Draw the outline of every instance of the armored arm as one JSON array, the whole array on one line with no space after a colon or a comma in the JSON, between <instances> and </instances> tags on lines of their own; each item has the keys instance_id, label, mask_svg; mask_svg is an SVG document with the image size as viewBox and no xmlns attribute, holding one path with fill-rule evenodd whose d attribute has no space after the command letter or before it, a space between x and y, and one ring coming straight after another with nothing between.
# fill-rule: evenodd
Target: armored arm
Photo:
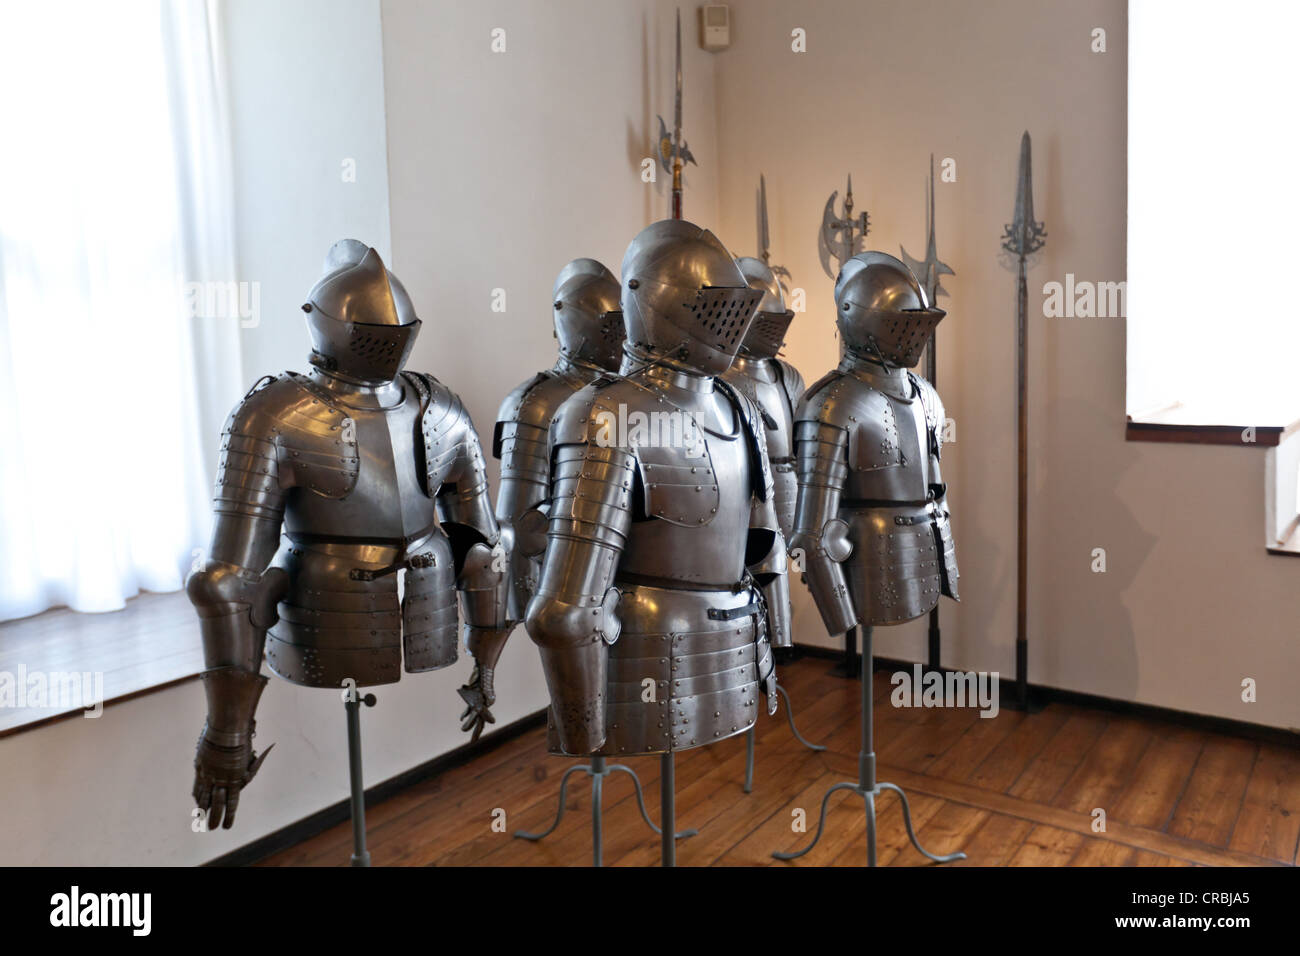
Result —
<instances>
[{"instance_id":1,"label":"armored arm","mask_svg":"<svg viewBox=\"0 0 1300 956\"><path fill-rule=\"evenodd\" d=\"M856 625L857 619L841 565L851 551L846 525L838 516L841 493L848 471L847 455L848 435L845 429L807 416L802 406L795 427L795 450L798 491L794 533L790 549L803 563L809 586L829 633L839 634Z\"/></svg>"},{"instance_id":2,"label":"armored arm","mask_svg":"<svg viewBox=\"0 0 1300 956\"><path fill-rule=\"evenodd\" d=\"M547 545L537 591L527 609L526 628L539 649L563 751L573 754L592 753L605 742L606 644L616 641L620 627L615 612L618 594L612 585L631 522L630 504L635 460L628 450L599 441L589 422L595 420L595 409L583 392L562 406L551 431L552 469Z\"/></svg>"},{"instance_id":3,"label":"armored arm","mask_svg":"<svg viewBox=\"0 0 1300 956\"><path fill-rule=\"evenodd\" d=\"M259 674L266 631L277 620L276 605L288 582L282 569L267 569L277 549L287 487L282 478L274 436L273 398L254 388L233 411L224 428L214 495L214 525L207 559L187 580L187 592L200 617L200 629L204 646L205 670L201 675L207 702L207 718L196 748L194 797L199 808L208 812L208 829L232 827L242 788L253 778L270 748L258 756L253 753L254 714L267 679Z\"/></svg>"},{"instance_id":4,"label":"armored arm","mask_svg":"<svg viewBox=\"0 0 1300 956\"><path fill-rule=\"evenodd\" d=\"M550 417L544 401L531 400L547 377L539 374L509 395L502 404L495 427L492 452L501 463L495 515L500 526L513 542L510 565L510 593L507 610L511 626L522 620L536 573L535 556L544 546L544 526L528 519L540 517L528 514L543 505L549 490L548 426Z\"/></svg>"},{"instance_id":5,"label":"armored arm","mask_svg":"<svg viewBox=\"0 0 1300 956\"><path fill-rule=\"evenodd\" d=\"M495 702L494 670L510 631L506 610L508 582L509 534L503 535L493 515L482 450L468 414L462 411L454 458L443 476L435 498L439 523L451 542L465 628L467 647L476 662L469 683L459 691L468 708L462 716L464 730L472 730L475 740L486 723L495 722L488 708Z\"/></svg>"}]
</instances>

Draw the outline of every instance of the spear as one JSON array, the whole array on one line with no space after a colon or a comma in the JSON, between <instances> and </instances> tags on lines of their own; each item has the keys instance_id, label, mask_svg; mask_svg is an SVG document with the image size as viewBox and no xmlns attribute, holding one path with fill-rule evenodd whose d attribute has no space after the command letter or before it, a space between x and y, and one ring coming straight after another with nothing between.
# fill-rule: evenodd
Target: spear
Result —
<instances>
[{"instance_id":1,"label":"spear","mask_svg":"<svg viewBox=\"0 0 1300 956\"><path fill-rule=\"evenodd\" d=\"M931 153L929 186L927 194L927 252L924 260L915 260L900 246L901 258L925 288L928 304L933 307L938 295L949 295L940 285L940 276L955 274L950 267L938 259L935 227L934 158ZM940 669L941 644L940 611L937 603L929 614L929 669L936 672ZM932 334L926 350L926 378L934 385L937 380L937 328Z\"/></svg>"},{"instance_id":2,"label":"spear","mask_svg":"<svg viewBox=\"0 0 1300 956\"><path fill-rule=\"evenodd\" d=\"M672 175L671 219L683 219L682 200L683 187L682 178L683 164L687 162L698 165L682 135L682 94L683 82L680 9L676 16L676 60L674 121L673 134L669 136L662 115L658 116L660 130L659 135L659 156L664 170Z\"/></svg>"},{"instance_id":3,"label":"spear","mask_svg":"<svg viewBox=\"0 0 1300 956\"><path fill-rule=\"evenodd\" d=\"M789 279L790 275L789 270L782 266L771 266L770 261L770 238L765 180L764 176L760 173L759 216L759 243L761 259L771 270L778 280ZM786 283L781 281L782 288L786 288Z\"/></svg>"},{"instance_id":4,"label":"spear","mask_svg":"<svg viewBox=\"0 0 1300 956\"><path fill-rule=\"evenodd\" d=\"M930 174L926 208L927 216L927 252L924 260L915 260L900 246L901 258L918 279L926 292L928 304L933 307L939 295L948 296L947 291L940 285L941 275L955 275L949 266L938 259L937 252L935 222L935 184L933 154L930 156ZM937 374L936 347L937 329L928 344L926 367L926 377L932 384L936 384Z\"/></svg>"},{"instance_id":5,"label":"spear","mask_svg":"<svg viewBox=\"0 0 1300 956\"><path fill-rule=\"evenodd\" d=\"M1016 685L1019 707L1029 710L1027 674L1027 507L1028 485L1027 370L1027 323L1028 309L1027 258L1044 246L1047 234L1043 223L1034 219L1033 208L1030 135L1026 130L1021 139L1017 191L1012 223L1005 226L1001 247L1018 260L1017 299L1017 355L1018 493Z\"/></svg>"}]
</instances>

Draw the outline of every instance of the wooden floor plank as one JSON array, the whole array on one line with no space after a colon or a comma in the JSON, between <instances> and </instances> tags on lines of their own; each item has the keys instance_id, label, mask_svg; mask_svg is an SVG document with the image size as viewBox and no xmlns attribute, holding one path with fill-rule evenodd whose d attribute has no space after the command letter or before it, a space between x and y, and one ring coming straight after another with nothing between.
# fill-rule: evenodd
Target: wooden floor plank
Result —
<instances>
[{"instance_id":1,"label":"wooden floor plank","mask_svg":"<svg viewBox=\"0 0 1300 956\"><path fill-rule=\"evenodd\" d=\"M879 779L904 787L921 844L936 854L965 850L968 865L1192 866L1293 864L1300 839L1300 755L1297 751L1155 721L1056 704L1034 714L1006 711L989 720L962 708L893 708L888 699L888 674L877 672L875 722ZM676 755L678 827L698 826L700 834L677 844L679 866L861 866L866 859L864 800L853 792L838 793L829 804L826 833L815 850L791 864L773 860L773 850L795 850L810 843L826 789L857 778L860 684L829 675L825 660L805 659L782 667L782 684L791 695L803 735L830 748L820 755L803 748L790 733L783 713L761 719L757 729L755 791L743 793L744 735ZM585 773L572 777L562 825L537 844L513 837L517 829L544 829L555 817L560 776L578 761L547 754L545 731L539 728L509 740L472 761L407 788L368 809L368 844L376 865L586 866L591 862L591 780ZM630 777L614 773L604 786L604 861L611 866L650 866L659 863L660 842L640 818ZM882 865L934 865L910 846L897 795L883 792L877 800L878 862ZM351 827L345 822L265 860L264 865L347 865ZM639 757L624 761L640 775L650 818L659 820L659 758ZM1092 809L1107 810L1106 832L1094 832ZM505 828L493 827L493 810L505 811ZM805 826L795 829L795 810Z\"/></svg>"},{"instance_id":2,"label":"wooden floor plank","mask_svg":"<svg viewBox=\"0 0 1300 956\"><path fill-rule=\"evenodd\" d=\"M1043 825L1036 825L1029 833L1020 847L1010 860L1008 866L1062 866L1067 865L1081 846L1085 838L1079 833Z\"/></svg>"},{"instance_id":3,"label":"wooden floor plank","mask_svg":"<svg viewBox=\"0 0 1300 956\"><path fill-rule=\"evenodd\" d=\"M1154 728L1150 722L1129 717L1118 716L1110 721L1053 801L1055 806L1090 814L1100 809L1109 815L1119 797L1129 786L1135 769L1154 737Z\"/></svg>"},{"instance_id":4,"label":"wooden floor plank","mask_svg":"<svg viewBox=\"0 0 1300 956\"><path fill-rule=\"evenodd\" d=\"M1244 795L1243 805L1228 844L1232 849L1265 857L1282 862L1297 863L1297 845L1300 841L1300 751L1269 744L1262 744Z\"/></svg>"},{"instance_id":5,"label":"wooden floor plank","mask_svg":"<svg viewBox=\"0 0 1300 956\"><path fill-rule=\"evenodd\" d=\"M1186 728L1163 725L1157 728L1154 738L1134 768L1128 785L1116 801L1110 817L1135 825L1160 830L1166 828L1186 787L1205 741L1205 735Z\"/></svg>"},{"instance_id":6,"label":"wooden floor plank","mask_svg":"<svg viewBox=\"0 0 1300 956\"><path fill-rule=\"evenodd\" d=\"M1214 736L1205 742L1186 789L1175 810L1168 829L1171 834L1215 846L1226 847L1241 809L1246 789L1259 747L1252 741Z\"/></svg>"},{"instance_id":7,"label":"wooden floor plank","mask_svg":"<svg viewBox=\"0 0 1300 956\"><path fill-rule=\"evenodd\" d=\"M1029 801L1052 802L1069 781L1103 732L1109 720L1109 715L1081 710L1069 717L1056 733L1052 735L1039 754L1025 769L1007 792L1016 797Z\"/></svg>"}]
</instances>

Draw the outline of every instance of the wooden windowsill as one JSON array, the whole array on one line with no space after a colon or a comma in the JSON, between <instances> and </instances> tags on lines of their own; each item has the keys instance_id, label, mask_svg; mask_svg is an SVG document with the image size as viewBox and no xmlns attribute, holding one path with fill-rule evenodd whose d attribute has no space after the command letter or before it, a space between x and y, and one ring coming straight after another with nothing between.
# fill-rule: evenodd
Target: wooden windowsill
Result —
<instances>
[{"instance_id":1,"label":"wooden windowsill","mask_svg":"<svg viewBox=\"0 0 1300 956\"><path fill-rule=\"evenodd\" d=\"M1298 525L1286 540L1273 545L1268 546L1267 550L1271 554L1300 557L1300 525Z\"/></svg>"},{"instance_id":2,"label":"wooden windowsill","mask_svg":"<svg viewBox=\"0 0 1300 956\"><path fill-rule=\"evenodd\" d=\"M1207 424L1184 409L1175 408L1151 415L1144 415L1142 421L1135 421L1130 415L1126 421L1126 440L1147 442L1231 445L1252 448L1274 448L1285 438L1300 429L1300 419L1284 424L1253 425L1247 424Z\"/></svg>"},{"instance_id":3,"label":"wooden windowsill","mask_svg":"<svg viewBox=\"0 0 1300 956\"><path fill-rule=\"evenodd\" d=\"M65 674L90 674L94 683L102 674L102 704L106 706L197 678L204 666L198 619L184 591L166 594L144 593L128 601L124 610L99 614L76 613L66 608L54 609L32 617L0 624L0 672L16 682L21 676ZM78 718L86 711L80 702L58 706L12 706L0 701L0 738L60 720Z\"/></svg>"}]
</instances>

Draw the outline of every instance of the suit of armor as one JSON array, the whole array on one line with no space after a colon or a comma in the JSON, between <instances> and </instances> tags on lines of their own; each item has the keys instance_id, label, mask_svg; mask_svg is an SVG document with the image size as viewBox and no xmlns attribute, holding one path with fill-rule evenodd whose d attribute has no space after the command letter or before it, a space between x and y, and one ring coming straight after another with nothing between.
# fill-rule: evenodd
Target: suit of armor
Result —
<instances>
[{"instance_id":1,"label":"suit of armor","mask_svg":"<svg viewBox=\"0 0 1300 956\"><path fill-rule=\"evenodd\" d=\"M851 258L839 273L835 293L839 328L845 349L840 366L810 387L796 412L795 449L799 490L792 549L801 548L806 558L807 579L829 632L838 634L856 625L896 624L927 614L942 594L958 598L958 573L940 464L944 408L931 384L911 372L943 311L931 307L915 278L897 258L870 251Z\"/></svg>"},{"instance_id":2,"label":"suit of armor","mask_svg":"<svg viewBox=\"0 0 1300 956\"><path fill-rule=\"evenodd\" d=\"M775 673L765 627L762 585L785 570L784 544L773 505L763 430L753 403L716 377L728 367L762 296L748 287L734 260L711 233L679 219L652 224L631 243L622 265L622 300L629 350L640 365L623 378L599 378L562 405L550 434L552 469L547 543L538 588L527 610L527 630L539 647L551 698L551 750L568 754L664 754L701 745L747 730L756 720L760 687L775 708Z\"/></svg>"},{"instance_id":3,"label":"suit of armor","mask_svg":"<svg viewBox=\"0 0 1300 956\"><path fill-rule=\"evenodd\" d=\"M208 716L197 748L194 796L213 826L232 826L239 795L265 758L253 753L254 712L267 679L259 674L263 658L281 678L303 686L337 688L350 678L358 687L395 682L401 674L447 667L457 659L457 590L477 666L467 688L466 730L491 720L492 671L505 639L506 576L498 526L492 515L482 453L469 417L456 395L430 375L401 371L420 325L405 291L373 250L352 239L332 246L321 278L303 306L313 341L311 374L288 373L262 379L233 410L224 429L214 496L214 526L207 560L186 585L202 622ZM398 595L397 571L405 570L404 597Z\"/></svg>"},{"instance_id":4,"label":"suit of armor","mask_svg":"<svg viewBox=\"0 0 1300 956\"><path fill-rule=\"evenodd\" d=\"M578 259L566 265L557 278L553 293L553 317L560 354L554 367L540 373L513 390L501 404L494 431L493 455L502 462L495 516L503 529L511 529L515 543L511 557L511 584L508 613L512 625L522 621L537 582L539 556L545 545L545 511L550 475L547 439L551 421L564 401L600 375L618 370L624 336L618 281L602 264L591 259Z\"/></svg>"},{"instance_id":5,"label":"suit of armor","mask_svg":"<svg viewBox=\"0 0 1300 956\"><path fill-rule=\"evenodd\" d=\"M793 536L797 489L794 461L794 412L804 390L804 381L793 365L777 357L794 314L786 306L779 280L759 258L743 257L737 261L750 285L763 293L756 315L731 366L722 376L723 380L751 400L759 411L764 427L774 489L774 505L783 535L789 540ZM773 646L783 647L792 645L792 617L786 583L784 595L768 594L769 636Z\"/></svg>"}]
</instances>

